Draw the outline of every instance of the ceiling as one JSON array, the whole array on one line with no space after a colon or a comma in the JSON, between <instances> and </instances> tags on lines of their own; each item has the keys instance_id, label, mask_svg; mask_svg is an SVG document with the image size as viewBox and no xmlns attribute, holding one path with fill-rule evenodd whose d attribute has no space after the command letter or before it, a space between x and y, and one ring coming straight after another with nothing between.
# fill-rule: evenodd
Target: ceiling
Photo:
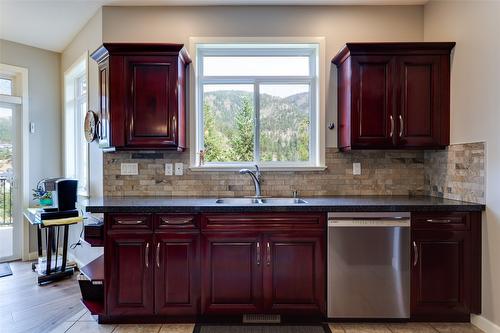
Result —
<instances>
[{"instance_id":1,"label":"ceiling","mask_svg":"<svg viewBox=\"0 0 500 333\"><path fill-rule=\"evenodd\" d=\"M185 6L206 5L420 5L426 3L430 0L177 0L176 0L0 0L0 38L61 53L69 43L101 6L168 6L181 5Z\"/></svg>"}]
</instances>

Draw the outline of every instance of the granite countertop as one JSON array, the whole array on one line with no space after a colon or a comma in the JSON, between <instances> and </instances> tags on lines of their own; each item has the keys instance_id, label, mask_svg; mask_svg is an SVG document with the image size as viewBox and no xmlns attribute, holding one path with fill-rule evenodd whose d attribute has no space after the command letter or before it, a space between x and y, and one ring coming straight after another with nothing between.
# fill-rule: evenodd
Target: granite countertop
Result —
<instances>
[{"instance_id":1,"label":"granite countertop","mask_svg":"<svg viewBox=\"0 0 500 333\"><path fill-rule=\"evenodd\" d=\"M162 213L189 213L212 212L296 212L300 211L319 212L404 211L485 211L485 204L480 204L446 199L428 196L331 196L329 197L303 197L306 203L296 204L277 204L273 203L255 204L222 204L216 203L216 197L115 197L93 198L82 204L86 207L86 211L94 213L116 213L139 212Z\"/></svg>"}]
</instances>

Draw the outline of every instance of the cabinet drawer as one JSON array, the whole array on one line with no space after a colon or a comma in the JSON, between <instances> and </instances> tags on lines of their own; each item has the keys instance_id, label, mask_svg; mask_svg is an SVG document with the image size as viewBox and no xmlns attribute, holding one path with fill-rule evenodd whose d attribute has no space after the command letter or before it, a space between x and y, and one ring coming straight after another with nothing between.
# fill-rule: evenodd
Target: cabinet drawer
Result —
<instances>
[{"instance_id":1,"label":"cabinet drawer","mask_svg":"<svg viewBox=\"0 0 500 333\"><path fill-rule=\"evenodd\" d=\"M176 229L174 230L189 229L198 229L199 225L196 215L182 214L159 214L161 215L156 215L155 220L155 229L164 230L169 230Z\"/></svg>"},{"instance_id":2,"label":"cabinet drawer","mask_svg":"<svg viewBox=\"0 0 500 333\"><path fill-rule=\"evenodd\" d=\"M152 218L151 214L137 214L130 213L126 214L112 214L108 215L107 220L108 226L109 224L108 230L128 230L132 229L137 230L152 230Z\"/></svg>"},{"instance_id":3,"label":"cabinet drawer","mask_svg":"<svg viewBox=\"0 0 500 333\"><path fill-rule=\"evenodd\" d=\"M430 213L412 213L412 228L418 230L431 229L454 230L470 230L470 223L469 214L465 212L432 212Z\"/></svg>"},{"instance_id":4,"label":"cabinet drawer","mask_svg":"<svg viewBox=\"0 0 500 333\"><path fill-rule=\"evenodd\" d=\"M250 230L254 231L263 230L285 230L292 231L295 229L324 229L326 224L325 214L297 213L292 214L288 213L256 213L248 214L217 214L203 215L202 222L202 230L222 230L226 231L235 230Z\"/></svg>"}]
</instances>

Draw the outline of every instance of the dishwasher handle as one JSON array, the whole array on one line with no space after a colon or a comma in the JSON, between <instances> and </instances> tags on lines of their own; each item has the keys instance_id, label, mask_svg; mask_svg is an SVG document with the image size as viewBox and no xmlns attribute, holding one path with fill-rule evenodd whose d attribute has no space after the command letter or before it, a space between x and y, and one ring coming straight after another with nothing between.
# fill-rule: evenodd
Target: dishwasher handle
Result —
<instances>
[{"instance_id":1,"label":"dishwasher handle","mask_svg":"<svg viewBox=\"0 0 500 333\"><path fill-rule=\"evenodd\" d=\"M406 227L410 228L410 219L406 218L392 218L374 218L376 219L368 218L358 219L354 218L342 219L332 218L328 220L328 227Z\"/></svg>"}]
</instances>

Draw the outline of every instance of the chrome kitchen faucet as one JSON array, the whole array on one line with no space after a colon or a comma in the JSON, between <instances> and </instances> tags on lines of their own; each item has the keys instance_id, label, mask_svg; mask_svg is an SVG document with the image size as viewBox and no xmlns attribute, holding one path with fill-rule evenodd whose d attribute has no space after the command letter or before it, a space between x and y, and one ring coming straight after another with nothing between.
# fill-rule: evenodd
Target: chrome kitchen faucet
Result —
<instances>
[{"instance_id":1,"label":"chrome kitchen faucet","mask_svg":"<svg viewBox=\"0 0 500 333\"><path fill-rule=\"evenodd\" d=\"M255 165L255 171L252 171L248 169L242 169L238 172L241 174L249 174L254 182L255 190L255 198L259 198L262 197L260 179L261 174L258 165Z\"/></svg>"}]
</instances>

